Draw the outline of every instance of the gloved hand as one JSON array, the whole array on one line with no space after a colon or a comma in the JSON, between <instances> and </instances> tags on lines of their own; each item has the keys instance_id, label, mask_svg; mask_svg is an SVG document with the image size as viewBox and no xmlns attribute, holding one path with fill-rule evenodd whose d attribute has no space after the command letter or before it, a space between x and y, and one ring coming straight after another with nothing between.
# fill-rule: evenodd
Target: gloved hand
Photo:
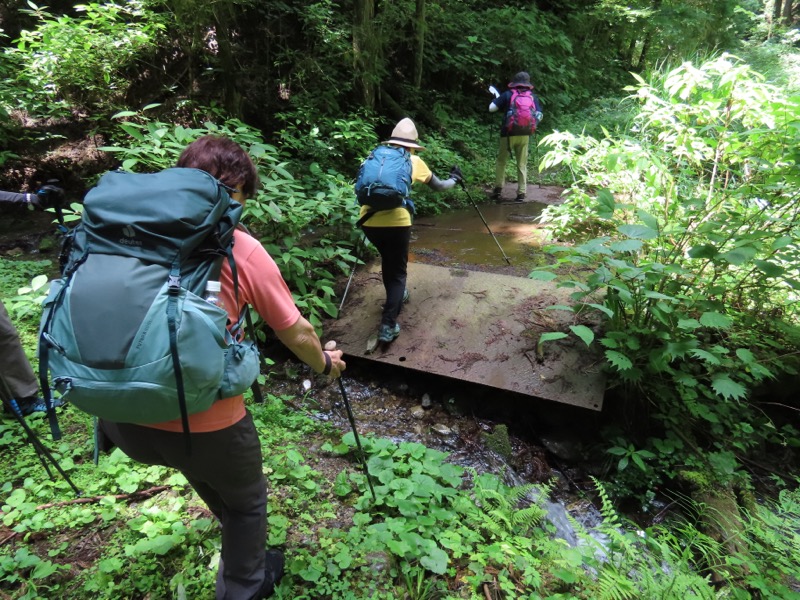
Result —
<instances>
[{"instance_id":1,"label":"gloved hand","mask_svg":"<svg viewBox=\"0 0 800 600\"><path fill-rule=\"evenodd\" d=\"M536 111L534 116L535 116L537 123L537 124L541 122L543 118L543 116L542 112L538 111Z\"/></svg>"},{"instance_id":2,"label":"gloved hand","mask_svg":"<svg viewBox=\"0 0 800 600\"><path fill-rule=\"evenodd\" d=\"M64 200L64 192L62 188L52 184L47 184L41 188L35 193L38 198L39 208L49 208L62 205Z\"/></svg>"},{"instance_id":3,"label":"gloved hand","mask_svg":"<svg viewBox=\"0 0 800 600\"><path fill-rule=\"evenodd\" d=\"M461 183L464 178L462 172L457 165L452 166L449 174L450 178L454 179L457 183Z\"/></svg>"},{"instance_id":4,"label":"gloved hand","mask_svg":"<svg viewBox=\"0 0 800 600\"><path fill-rule=\"evenodd\" d=\"M32 210L45 210L39 195L35 193L24 193L25 200L29 209Z\"/></svg>"}]
</instances>

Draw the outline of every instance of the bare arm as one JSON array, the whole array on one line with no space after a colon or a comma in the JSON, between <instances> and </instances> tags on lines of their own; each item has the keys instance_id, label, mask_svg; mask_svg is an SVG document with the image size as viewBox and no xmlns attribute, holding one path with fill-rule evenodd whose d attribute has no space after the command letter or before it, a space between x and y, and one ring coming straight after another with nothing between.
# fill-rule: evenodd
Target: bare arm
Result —
<instances>
[{"instance_id":1,"label":"bare arm","mask_svg":"<svg viewBox=\"0 0 800 600\"><path fill-rule=\"evenodd\" d=\"M301 315L294 324L285 329L275 332L279 340L285 345L302 361L310 366L315 372L320 373L324 372L326 365L326 354L331 358L331 369L329 375L334 378L339 377L346 368L346 363L342 360L342 350L323 351L320 341L312 325Z\"/></svg>"}]
</instances>

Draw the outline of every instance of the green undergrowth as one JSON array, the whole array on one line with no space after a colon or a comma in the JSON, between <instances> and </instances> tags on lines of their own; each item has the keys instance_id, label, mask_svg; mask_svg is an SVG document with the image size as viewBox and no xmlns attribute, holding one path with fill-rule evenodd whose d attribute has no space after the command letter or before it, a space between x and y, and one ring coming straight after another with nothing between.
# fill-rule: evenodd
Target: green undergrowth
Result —
<instances>
[{"instance_id":1,"label":"green undergrowth","mask_svg":"<svg viewBox=\"0 0 800 600\"><path fill-rule=\"evenodd\" d=\"M747 556L726 556L722 544L700 534L689 521L641 531L617 515L599 481L597 487L605 522L593 536L573 522L579 543L571 547L557 535L547 516L548 489L530 484L509 488L498 475L478 472L450 463L447 454L418 444L361 436L375 498L371 495L353 437L315 419L304 399L268 395L265 404L249 406L261 437L269 489L269 545L280 547L287 555L287 574L274 596L281 599L412 598L722 598L793 598L789 577L798 559L798 535L794 529L800 506L799 491L784 491L777 503L749 516L745 529L751 551ZM167 468L137 464L116 449L92 464L91 419L68 405L60 414L64 438L53 442L43 416L29 417L29 422L88 501L79 501L61 476L49 479L16 421L0 421L0 450L4 456L0 494L0 594L5 598L117 599L122 598L212 598L220 547L219 526L180 474ZM723 595L710 584L711 573L748 573L728 585Z\"/></svg>"}]
</instances>

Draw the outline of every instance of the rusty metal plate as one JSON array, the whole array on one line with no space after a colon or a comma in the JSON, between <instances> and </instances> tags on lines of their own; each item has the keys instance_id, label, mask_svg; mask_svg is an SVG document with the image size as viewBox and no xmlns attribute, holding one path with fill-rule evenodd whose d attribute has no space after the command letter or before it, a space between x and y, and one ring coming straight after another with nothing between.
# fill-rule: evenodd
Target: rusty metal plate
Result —
<instances>
[{"instance_id":1,"label":"rusty metal plate","mask_svg":"<svg viewBox=\"0 0 800 600\"><path fill-rule=\"evenodd\" d=\"M554 284L525 278L415 263L408 264L409 303L405 304L398 319L401 329L400 336L390 344L380 344L374 352L367 352L368 341L376 334L385 297L379 270L379 263L360 267L353 279L340 318L325 323L325 338L336 340L344 354L515 392L598 411L602 409L605 381L600 368L600 357L574 336L543 344L543 354L537 358L536 346L541 333L549 331L568 331L567 326L577 323L573 312L545 309L551 305L570 304L567 291L556 288Z\"/></svg>"}]
</instances>

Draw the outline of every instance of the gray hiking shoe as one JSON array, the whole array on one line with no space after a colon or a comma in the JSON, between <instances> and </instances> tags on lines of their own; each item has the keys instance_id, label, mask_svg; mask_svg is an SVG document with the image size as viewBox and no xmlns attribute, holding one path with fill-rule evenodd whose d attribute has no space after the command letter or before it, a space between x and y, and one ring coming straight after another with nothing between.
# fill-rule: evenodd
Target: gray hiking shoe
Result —
<instances>
[{"instance_id":1,"label":"gray hiking shoe","mask_svg":"<svg viewBox=\"0 0 800 600\"><path fill-rule=\"evenodd\" d=\"M399 324L395 324L393 327L389 325L383 324L380 327L378 335L378 340L381 342L387 343L391 342L398 337L400 332L400 328Z\"/></svg>"},{"instance_id":2,"label":"gray hiking shoe","mask_svg":"<svg viewBox=\"0 0 800 600\"><path fill-rule=\"evenodd\" d=\"M30 396L32 397L20 398L15 401L19 411L22 416L27 416L35 412L46 412L46 405L44 400L38 396ZM59 408L65 403L59 398L52 398L53 408ZM4 405L4 412L10 413L10 410Z\"/></svg>"},{"instance_id":3,"label":"gray hiking shoe","mask_svg":"<svg viewBox=\"0 0 800 600\"><path fill-rule=\"evenodd\" d=\"M403 296L402 301L403 304L407 303L409 300L410 296L408 288L406 288L405 287Z\"/></svg>"}]
</instances>

